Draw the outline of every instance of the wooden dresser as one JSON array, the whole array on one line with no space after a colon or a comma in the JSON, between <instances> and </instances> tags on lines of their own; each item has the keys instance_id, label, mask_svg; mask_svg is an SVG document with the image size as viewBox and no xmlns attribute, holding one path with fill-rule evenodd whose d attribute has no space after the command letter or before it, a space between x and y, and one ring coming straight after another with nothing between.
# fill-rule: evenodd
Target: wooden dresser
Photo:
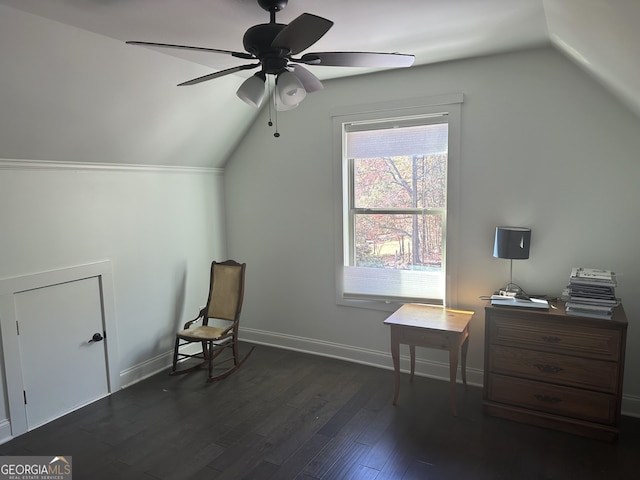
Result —
<instances>
[{"instance_id":1,"label":"wooden dresser","mask_svg":"<svg viewBox=\"0 0 640 480\"><path fill-rule=\"evenodd\" d=\"M611 441L617 438L620 413L626 341L627 320L622 306L617 307L611 320L593 319L566 315L563 304L558 302L557 308L548 311L522 308L488 306L485 310L485 350L483 408L486 414L600 439Z\"/></svg>"}]
</instances>

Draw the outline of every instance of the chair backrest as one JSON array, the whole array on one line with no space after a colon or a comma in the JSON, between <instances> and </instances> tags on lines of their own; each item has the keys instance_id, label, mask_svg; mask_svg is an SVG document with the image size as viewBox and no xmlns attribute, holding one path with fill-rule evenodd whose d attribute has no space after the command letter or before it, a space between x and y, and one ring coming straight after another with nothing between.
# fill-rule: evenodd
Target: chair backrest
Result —
<instances>
[{"instance_id":1,"label":"chair backrest","mask_svg":"<svg viewBox=\"0 0 640 480\"><path fill-rule=\"evenodd\" d=\"M235 321L239 318L243 302L246 264L241 264L232 260L228 260L224 262L212 262L210 278L210 288L209 297L207 305L207 318L214 318Z\"/></svg>"}]
</instances>

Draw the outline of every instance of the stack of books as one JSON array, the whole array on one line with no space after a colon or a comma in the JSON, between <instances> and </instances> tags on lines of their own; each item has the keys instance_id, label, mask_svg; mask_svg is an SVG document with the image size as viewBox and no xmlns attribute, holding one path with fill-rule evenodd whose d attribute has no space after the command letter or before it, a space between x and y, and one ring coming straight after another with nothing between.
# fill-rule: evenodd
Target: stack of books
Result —
<instances>
[{"instance_id":1,"label":"stack of books","mask_svg":"<svg viewBox=\"0 0 640 480\"><path fill-rule=\"evenodd\" d=\"M611 319L613 314L613 310L620 302L615 295L615 289L617 285L616 276L614 272L607 270L577 267L572 269L568 290L569 297L566 303L566 314L572 315L604 319Z\"/></svg>"}]
</instances>

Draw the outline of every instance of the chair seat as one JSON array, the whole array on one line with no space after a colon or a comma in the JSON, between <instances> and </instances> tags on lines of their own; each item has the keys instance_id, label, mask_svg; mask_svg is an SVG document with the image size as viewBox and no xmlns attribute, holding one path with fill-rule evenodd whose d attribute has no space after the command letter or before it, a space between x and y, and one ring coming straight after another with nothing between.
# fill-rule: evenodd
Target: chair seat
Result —
<instances>
[{"instance_id":1,"label":"chair seat","mask_svg":"<svg viewBox=\"0 0 640 480\"><path fill-rule=\"evenodd\" d=\"M226 329L222 328L202 325L197 327L181 330L177 333L178 337L188 340L194 340L198 341L203 340L215 340L219 338L223 333Z\"/></svg>"}]
</instances>

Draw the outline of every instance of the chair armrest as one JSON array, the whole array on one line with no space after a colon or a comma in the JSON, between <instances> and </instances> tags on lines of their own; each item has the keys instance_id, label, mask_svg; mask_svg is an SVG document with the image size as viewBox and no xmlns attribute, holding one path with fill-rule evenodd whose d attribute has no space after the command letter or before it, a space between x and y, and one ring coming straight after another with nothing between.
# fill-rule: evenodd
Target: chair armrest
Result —
<instances>
[{"instance_id":1,"label":"chair armrest","mask_svg":"<svg viewBox=\"0 0 640 480\"><path fill-rule=\"evenodd\" d=\"M203 319L206 311L206 307L202 309L201 309L198 316L195 318L185 323L183 329L188 329L191 325L199 320Z\"/></svg>"},{"instance_id":2,"label":"chair armrest","mask_svg":"<svg viewBox=\"0 0 640 480\"><path fill-rule=\"evenodd\" d=\"M219 337L220 338L222 338L230 335L230 334L237 325L238 322L233 322L230 326L225 329Z\"/></svg>"}]
</instances>

